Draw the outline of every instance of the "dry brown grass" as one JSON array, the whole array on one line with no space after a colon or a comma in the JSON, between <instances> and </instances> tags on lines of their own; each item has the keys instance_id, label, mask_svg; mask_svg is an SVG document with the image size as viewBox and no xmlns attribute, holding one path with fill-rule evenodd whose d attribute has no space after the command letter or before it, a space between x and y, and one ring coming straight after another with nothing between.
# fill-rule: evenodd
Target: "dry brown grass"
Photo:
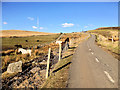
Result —
<instances>
[{"instance_id":1,"label":"dry brown grass","mask_svg":"<svg viewBox=\"0 0 120 90\"><path fill-rule=\"evenodd\" d=\"M5 66L6 65L10 62L10 57L8 56L7 55L4 59Z\"/></svg>"},{"instance_id":2,"label":"dry brown grass","mask_svg":"<svg viewBox=\"0 0 120 90\"><path fill-rule=\"evenodd\" d=\"M118 47L119 41L118 42L119 38L118 35L119 37L118 33L119 35L119 31L117 30L108 30L104 29L106 30L103 29L101 30L95 30L87 31L92 33L96 35L97 35L97 44L100 45L107 50L112 53L114 53L111 55L115 56L113 55L117 56L116 55L118 56L120 54L119 50L120 48ZM113 36L114 43L112 43L112 38Z\"/></svg>"},{"instance_id":3,"label":"dry brown grass","mask_svg":"<svg viewBox=\"0 0 120 90\"><path fill-rule=\"evenodd\" d=\"M48 48L51 48L52 50L53 51L59 47L60 46L54 43L49 44L51 45L47 45L42 48L37 49L33 50L35 49L32 49L32 55L31 56L19 54L14 53L9 56L6 56L2 57L2 62L3 60L2 65L2 69L8 66L9 63L14 62L21 60L23 63L24 65L25 62L29 62L29 61L34 59L35 58L41 56L39 55L44 55L48 53ZM84 34L79 34L82 36L80 36L76 34L76 36L74 33L74 37L83 38L84 38L88 35ZM65 37L64 41L67 37L71 37L72 33L64 35L64 39ZM76 45L78 42L82 42L80 41L76 42Z\"/></svg>"},{"instance_id":4,"label":"dry brown grass","mask_svg":"<svg viewBox=\"0 0 120 90\"><path fill-rule=\"evenodd\" d=\"M3 73L2 73L1 77L3 78L1 79L7 79L5 78L11 77L17 74L18 73L7 73L7 71Z\"/></svg>"},{"instance_id":5,"label":"dry brown grass","mask_svg":"<svg viewBox=\"0 0 120 90\"><path fill-rule=\"evenodd\" d=\"M13 36L22 37L26 36L39 35L47 35L54 34L56 33L52 33L40 32L30 31L16 30L2 30L2 34L0 34L0 37L8 37Z\"/></svg>"}]
</instances>

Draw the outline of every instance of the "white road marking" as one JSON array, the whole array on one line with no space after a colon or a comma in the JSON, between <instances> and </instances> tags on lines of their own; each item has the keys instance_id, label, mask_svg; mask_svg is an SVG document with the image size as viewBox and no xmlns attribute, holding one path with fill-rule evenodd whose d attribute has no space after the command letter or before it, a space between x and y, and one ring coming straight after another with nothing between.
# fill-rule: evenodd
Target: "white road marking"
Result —
<instances>
[{"instance_id":1,"label":"white road marking","mask_svg":"<svg viewBox=\"0 0 120 90\"><path fill-rule=\"evenodd\" d=\"M91 54L94 54L92 51Z\"/></svg>"},{"instance_id":2,"label":"white road marking","mask_svg":"<svg viewBox=\"0 0 120 90\"><path fill-rule=\"evenodd\" d=\"M108 78L112 83L116 83L115 82L112 78L107 71L104 71L104 72Z\"/></svg>"},{"instance_id":3,"label":"white road marking","mask_svg":"<svg viewBox=\"0 0 120 90\"><path fill-rule=\"evenodd\" d=\"M109 67L109 65L107 63L106 65Z\"/></svg>"},{"instance_id":4,"label":"white road marking","mask_svg":"<svg viewBox=\"0 0 120 90\"><path fill-rule=\"evenodd\" d=\"M98 62L100 61L96 58L94 59Z\"/></svg>"},{"instance_id":5,"label":"white road marking","mask_svg":"<svg viewBox=\"0 0 120 90\"><path fill-rule=\"evenodd\" d=\"M91 49L88 50L91 51Z\"/></svg>"}]
</instances>

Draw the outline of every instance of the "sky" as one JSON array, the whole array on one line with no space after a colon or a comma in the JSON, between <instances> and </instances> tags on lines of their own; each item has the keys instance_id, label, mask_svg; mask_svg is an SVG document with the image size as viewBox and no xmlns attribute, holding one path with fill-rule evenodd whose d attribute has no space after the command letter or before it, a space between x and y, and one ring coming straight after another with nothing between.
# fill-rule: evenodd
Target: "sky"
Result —
<instances>
[{"instance_id":1,"label":"sky","mask_svg":"<svg viewBox=\"0 0 120 90\"><path fill-rule=\"evenodd\" d=\"M78 32L82 31L91 30L101 27L111 27L118 26L118 2L2 2L2 30L24 30L31 31L48 32L57 33L62 32L66 33L67 32ZM39 20L39 24L38 22Z\"/></svg>"},{"instance_id":2,"label":"sky","mask_svg":"<svg viewBox=\"0 0 120 90\"><path fill-rule=\"evenodd\" d=\"M0 0L3 2L119 2L119 0Z\"/></svg>"}]
</instances>

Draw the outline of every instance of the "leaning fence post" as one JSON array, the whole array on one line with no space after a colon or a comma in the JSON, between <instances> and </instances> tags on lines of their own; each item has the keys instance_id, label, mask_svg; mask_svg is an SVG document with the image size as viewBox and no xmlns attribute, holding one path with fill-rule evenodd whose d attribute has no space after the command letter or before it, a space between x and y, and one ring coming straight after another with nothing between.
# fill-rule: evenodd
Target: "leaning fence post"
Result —
<instances>
[{"instance_id":1,"label":"leaning fence post","mask_svg":"<svg viewBox=\"0 0 120 90\"><path fill-rule=\"evenodd\" d=\"M49 73L49 68L50 56L51 48L49 48L48 55L47 65L46 78L47 80Z\"/></svg>"}]
</instances>

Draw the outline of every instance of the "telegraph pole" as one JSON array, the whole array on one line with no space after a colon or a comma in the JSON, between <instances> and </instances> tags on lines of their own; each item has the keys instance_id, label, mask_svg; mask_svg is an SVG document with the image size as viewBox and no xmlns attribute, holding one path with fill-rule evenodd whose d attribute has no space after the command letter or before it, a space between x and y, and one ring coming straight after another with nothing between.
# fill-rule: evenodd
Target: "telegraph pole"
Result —
<instances>
[{"instance_id":1,"label":"telegraph pole","mask_svg":"<svg viewBox=\"0 0 120 90\"><path fill-rule=\"evenodd\" d=\"M37 17L37 30L39 33L39 17Z\"/></svg>"}]
</instances>

